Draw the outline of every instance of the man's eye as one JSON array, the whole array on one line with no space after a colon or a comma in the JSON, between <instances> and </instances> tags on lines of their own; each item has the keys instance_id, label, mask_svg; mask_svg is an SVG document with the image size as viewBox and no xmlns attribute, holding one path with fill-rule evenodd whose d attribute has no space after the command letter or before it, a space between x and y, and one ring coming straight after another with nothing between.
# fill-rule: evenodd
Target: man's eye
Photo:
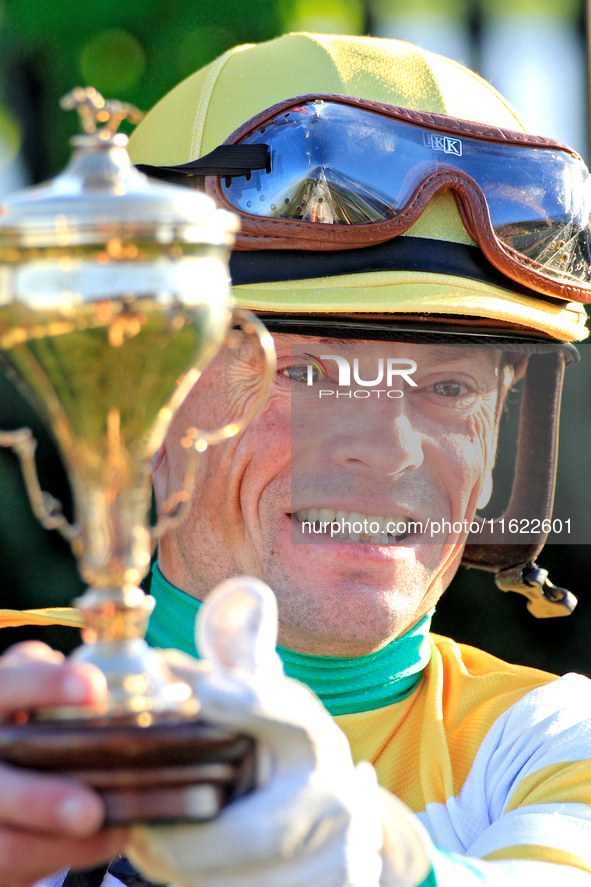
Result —
<instances>
[{"instance_id":1,"label":"man's eye","mask_svg":"<svg viewBox=\"0 0 591 887\"><path fill-rule=\"evenodd\" d=\"M444 397L458 397L468 392L468 388L460 383L452 381L444 381L442 382L437 382L431 386L433 392L438 395Z\"/></svg>"},{"instance_id":2,"label":"man's eye","mask_svg":"<svg viewBox=\"0 0 591 887\"><path fill-rule=\"evenodd\" d=\"M310 365L303 365L301 366L291 366L287 367L281 371L281 374L285 376L293 382L306 384L310 381L316 383L321 377L317 369Z\"/></svg>"}]
</instances>

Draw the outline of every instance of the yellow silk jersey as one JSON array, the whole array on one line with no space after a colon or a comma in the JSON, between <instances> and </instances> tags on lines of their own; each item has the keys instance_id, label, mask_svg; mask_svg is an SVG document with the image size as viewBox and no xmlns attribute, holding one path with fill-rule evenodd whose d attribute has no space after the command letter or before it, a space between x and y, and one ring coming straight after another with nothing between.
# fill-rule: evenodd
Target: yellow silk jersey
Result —
<instances>
[{"instance_id":1,"label":"yellow silk jersey","mask_svg":"<svg viewBox=\"0 0 591 887\"><path fill-rule=\"evenodd\" d=\"M355 760L367 759L375 765L380 783L402 799L420 819L437 848L483 859L530 859L571 865L591 871L591 680L574 674L559 678L537 670L508 664L482 651L431 634L432 654L419 687L404 700L380 709L334 717L349 739Z\"/></svg>"}]
</instances>

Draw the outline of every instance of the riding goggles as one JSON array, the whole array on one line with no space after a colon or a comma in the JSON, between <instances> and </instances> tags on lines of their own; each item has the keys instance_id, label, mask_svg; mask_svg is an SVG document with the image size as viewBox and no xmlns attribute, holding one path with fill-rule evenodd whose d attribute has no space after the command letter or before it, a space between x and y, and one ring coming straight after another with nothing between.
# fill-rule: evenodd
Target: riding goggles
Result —
<instances>
[{"instance_id":1,"label":"riding goggles","mask_svg":"<svg viewBox=\"0 0 591 887\"><path fill-rule=\"evenodd\" d=\"M202 159L166 170L174 177L205 176L205 187L217 203L240 214L241 229L236 246L238 250L347 250L383 243L409 230L432 197L443 188L452 189L464 226L493 266L515 282L543 294L586 303L591 301L590 175L582 159L574 150L553 140L444 116L343 96L309 95L285 101L259 114L234 132L224 145ZM143 168L155 175L155 168Z\"/></svg>"}]
</instances>

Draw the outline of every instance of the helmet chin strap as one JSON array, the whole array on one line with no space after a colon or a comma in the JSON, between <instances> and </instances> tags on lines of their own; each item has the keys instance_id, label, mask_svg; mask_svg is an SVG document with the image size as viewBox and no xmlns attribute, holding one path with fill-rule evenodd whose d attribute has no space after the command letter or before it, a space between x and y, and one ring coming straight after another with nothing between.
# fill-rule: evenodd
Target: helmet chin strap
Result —
<instances>
[{"instance_id":1,"label":"helmet chin strap","mask_svg":"<svg viewBox=\"0 0 591 887\"><path fill-rule=\"evenodd\" d=\"M515 474L510 500L505 514L491 522L485 521L481 532L470 534L462 560L466 566L494 572L496 584L501 590L521 593L529 599L528 608L533 615L539 618L569 615L576 605L576 598L567 590L558 588L549 582L547 572L536 566L535 560L545 543L548 534L542 531L528 534L519 533L519 543L515 543L508 529L510 521L530 520L533 514L540 520L540 526L551 517L554 497L557 456L558 424L565 359L561 352L530 355L526 373L520 418ZM482 518L474 519L482 524Z\"/></svg>"}]
</instances>

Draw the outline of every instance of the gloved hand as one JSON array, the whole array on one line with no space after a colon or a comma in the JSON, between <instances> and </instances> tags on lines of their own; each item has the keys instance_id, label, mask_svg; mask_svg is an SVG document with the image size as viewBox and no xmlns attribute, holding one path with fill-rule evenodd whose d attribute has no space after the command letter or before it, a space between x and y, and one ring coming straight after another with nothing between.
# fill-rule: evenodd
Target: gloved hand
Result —
<instances>
[{"instance_id":1,"label":"gloved hand","mask_svg":"<svg viewBox=\"0 0 591 887\"><path fill-rule=\"evenodd\" d=\"M243 578L228 580L209 595L197 618L197 645L203 659L200 663L173 650L167 654L169 665L193 686L201 702L203 718L257 737L258 789L225 808L216 820L198 825L135 826L126 854L149 879L182 887L309 887L404 887L419 884L429 872L428 840L406 807L377 786L374 769L368 762L354 766L346 737L313 694L299 682L286 678L276 652L277 610L274 594L260 580Z\"/></svg>"}]
</instances>

